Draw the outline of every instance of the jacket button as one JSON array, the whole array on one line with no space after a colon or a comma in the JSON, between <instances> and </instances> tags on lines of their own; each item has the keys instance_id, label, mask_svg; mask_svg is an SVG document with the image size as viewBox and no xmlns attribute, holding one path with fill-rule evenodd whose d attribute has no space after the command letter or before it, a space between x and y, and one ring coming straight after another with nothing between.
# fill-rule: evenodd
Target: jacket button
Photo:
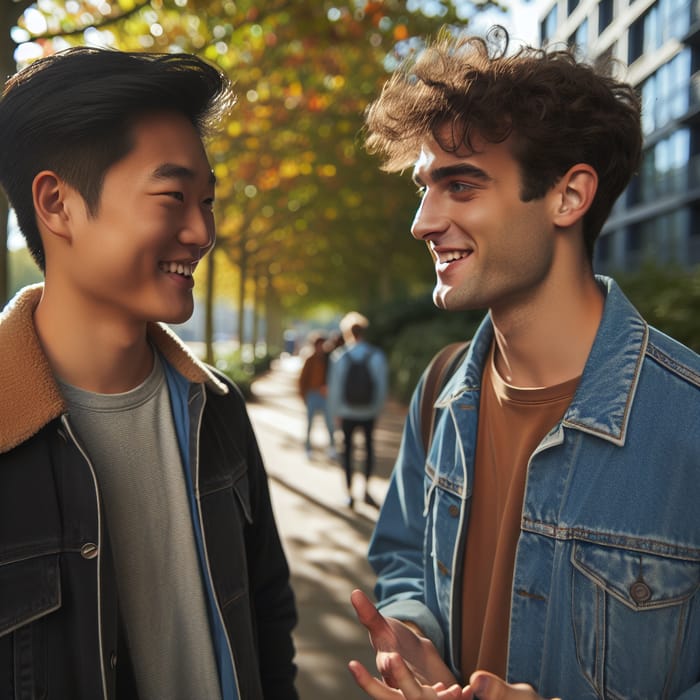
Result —
<instances>
[{"instance_id":1,"label":"jacket button","mask_svg":"<svg viewBox=\"0 0 700 700\"><path fill-rule=\"evenodd\" d=\"M647 602L652 596L651 588L642 580L637 580L630 588L630 594L632 598L636 603L641 604Z\"/></svg>"},{"instance_id":2,"label":"jacket button","mask_svg":"<svg viewBox=\"0 0 700 700\"><path fill-rule=\"evenodd\" d=\"M95 558L98 554L98 548L96 544L89 542L84 544L81 548L80 552L82 557L86 559L91 559Z\"/></svg>"},{"instance_id":3,"label":"jacket button","mask_svg":"<svg viewBox=\"0 0 700 700\"><path fill-rule=\"evenodd\" d=\"M454 517L458 517L459 515L460 510L458 506L453 504L449 506L448 511L450 516Z\"/></svg>"},{"instance_id":4,"label":"jacket button","mask_svg":"<svg viewBox=\"0 0 700 700\"><path fill-rule=\"evenodd\" d=\"M117 663L117 655L115 651L112 651L110 655L110 665L112 669L116 669Z\"/></svg>"}]
</instances>

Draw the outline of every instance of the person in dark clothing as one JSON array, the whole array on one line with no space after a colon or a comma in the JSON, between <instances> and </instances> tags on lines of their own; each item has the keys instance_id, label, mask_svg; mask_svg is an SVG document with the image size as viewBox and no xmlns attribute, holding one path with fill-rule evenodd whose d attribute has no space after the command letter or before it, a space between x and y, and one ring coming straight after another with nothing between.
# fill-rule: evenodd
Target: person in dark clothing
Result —
<instances>
[{"instance_id":1,"label":"person in dark clothing","mask_svg":"<svg viewBox=\"0 0 700 700\"><path fill-rule=\"evenodd\" d=\"M352 488L353 472L353 435L358 428L363 432L365 444L364 487L364 501L371 506L377 505L369 492L369 484L374 468L374 457L373 434L376 418L380 414L387 396L388 384L388 374L386 358L382 351L365 340L365 333L369 323L365 316L354 311L345 315L339 325L345 343L332 353L329 371L329 403L331 414L339 420L344 438L343 465L345 470L347 491L347 505L352 508L354 504ZM366 363L366 376L371 385L367 396L360 396L354 399L347 393L349 377L352 390L360 388L351 384L354 378L348 376L354 363Z\"/></svg>"},{"instance_id":2,"label":"person in dark clothing","mask_svg":"<svg viewBox=\"0 0 700 700\"><path fill-rule=\"evenodd\" d=\"M214 177L202 139L235 101L229 83L216 69L192 55L134 53L79 47L39 60L9 79L0 102L0 179L34 258L44 273L45 283L20 291L0 316L0 381L5 389L0 428L0 694L13 697L50 697L80 700L203 698L218 700L297 700L292 630L297 615L287 565L272 512L265 471L240 391L226 378L198 360L164 323L183 323L193 312L194 269L214 245Z\"/></svg>"}]
</instances>

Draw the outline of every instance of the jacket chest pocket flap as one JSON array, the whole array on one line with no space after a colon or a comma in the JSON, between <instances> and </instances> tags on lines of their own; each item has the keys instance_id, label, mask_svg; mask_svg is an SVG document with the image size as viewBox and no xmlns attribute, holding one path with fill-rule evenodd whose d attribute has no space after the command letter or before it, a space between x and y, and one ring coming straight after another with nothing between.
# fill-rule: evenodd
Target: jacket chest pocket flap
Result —
<instances>
[{"instance_id":1,"label":"jacket chest pocket flap","mask_svg":"<svg viewBox=\"0 0 700 700\"><path fill-rule=\"evenodd\" d=\"M28 624L58 609L61 605L60 572L58 554L51 554L9 563L0 564L0 637Z\"/></svg>"},{"instance_id":2,"label":"jacket chest pocket flap","mask_svg":"<svg viewBox=\"0 0 700 700\"><path fill-rule=\"evenodd\" d=\"M687 672L694 673L698 670L698 661L680 663L689 650L697 649L698 633L688 631L688 622L700 583L700 562L661 556L647 552L576 542L571 557L574 573L571 599L574 634L580 668L602 698L634 697L640 700L657 700L674 696L673 691L682 687L681 670L685 666Z\"/></svg>"},{"instance_id":3,"label":"jacket chest pocket flap","mask_svg":"<svg viewBox=\"0 0 700 700\"><path fill-rule=\"evenodd\" d=\"M582 574L623 604L634 610L665 607L677 605L693 596L700 586L700 562L663 557L641 552L577 543L572 554L573 564Z\"/></svg>"}]
</instances>

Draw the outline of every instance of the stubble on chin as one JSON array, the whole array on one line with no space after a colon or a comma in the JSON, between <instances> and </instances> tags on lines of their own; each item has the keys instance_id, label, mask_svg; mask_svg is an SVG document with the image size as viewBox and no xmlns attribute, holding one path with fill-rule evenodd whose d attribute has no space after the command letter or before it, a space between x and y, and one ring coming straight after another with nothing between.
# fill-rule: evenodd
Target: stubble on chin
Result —
<instances>
[{"instance_id":1,"label":"stubble on chin","mask_svg":"<svg viewBox=\"0 0 700 700\"><path fill-rule=\"evenodd\" d=\"M434 288L433 295L433 301L436 307L443 310L448 310L447 297L448 292L443 288L439 285Z\"/></svg>"}]
</instances>

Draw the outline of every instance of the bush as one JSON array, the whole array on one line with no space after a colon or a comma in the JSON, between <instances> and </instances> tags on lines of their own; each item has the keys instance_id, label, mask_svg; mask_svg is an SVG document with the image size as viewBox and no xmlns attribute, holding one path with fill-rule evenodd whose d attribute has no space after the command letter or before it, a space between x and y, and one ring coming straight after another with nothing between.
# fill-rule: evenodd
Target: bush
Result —
<instances>
[{"instance_id":1,"label":"bush","mask_svg":"<svg viewBox=\"0 0 700 700\"><path fill-rule=\"evenodd\" d=\"M371 321L367 339L383 349L387 356L389 366L391 394L394 399L407 403L417 382L430 360L439 349L448 343L470 339L484 315L484 311L448 312L436 308L430 295L418 298L397 301L369 310L365 313Z\"/></svg>"},{"instance_id":2,"label":"bush","mask_svg":"<svg viewBox=\"0 0 700 700\"><path fill-rule=\"evenodd\" d=\"M250 400L253 396L251 387L254 380L269 370L272 359L270 355L267 355L255 358L251 361L243 361L239 349L229 354L218 358L216 362L216 367L221 371L238 386L246 400Z\"/></svg>"},{"instance_id":3,"label":"bush","mask_svg":"<svg viewBox=\"0 0 700 700\"><path fill-rule=\"evenodd\" d=\"M403 403L408 402L417 382L433 355L442 347L450 342L469 340L486 313L482 311L458 312L446 312L435 307L429 295L421 298L395 301L363 311L371 321L367 338L385 351L389 362L391 395ZM700 353L700 266L690 270L673 267L659 267L649 264L635 273L614 275L625 293L649 323Z\"/></svg>"},{"instance_id":4,"label":"bush","mask_svg":"<svg viewBox=\"0 0 700 700\"><path fill-rule=\"evenodd\" d=\"M700 266L690 270L678 267L661 267L648 263L636 273L620 275L616 278L621 287L646 320L652 325L700 353Z\"/></svg>"}]
</instances>

